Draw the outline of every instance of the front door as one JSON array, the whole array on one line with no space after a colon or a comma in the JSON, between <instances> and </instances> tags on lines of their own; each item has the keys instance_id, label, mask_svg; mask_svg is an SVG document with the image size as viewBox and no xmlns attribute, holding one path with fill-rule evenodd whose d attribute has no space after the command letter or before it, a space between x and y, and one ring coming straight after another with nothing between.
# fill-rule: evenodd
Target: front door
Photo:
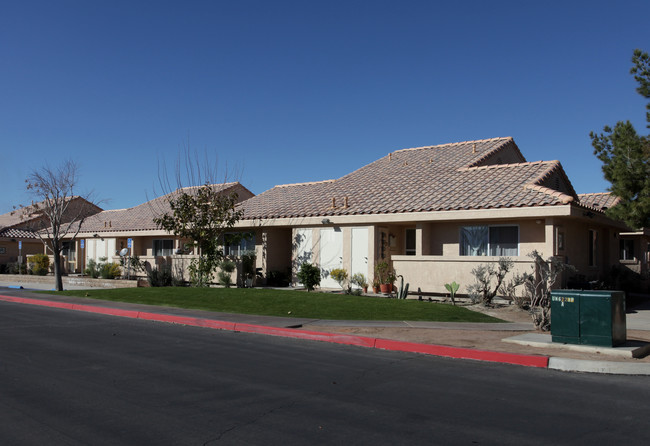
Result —
<instances>
[{"instance_id":1,"label":"front door","mask_svg":"<svg viewBox=\"0 0 650 446\"><path fill-rule=\"evenodd\" d=\"M325 228L320 230L320 257L321 279L321 288L340 288L339 284L329 276L329 272L338 268L342 268L343 264L343 238L341 228Z\"/></svg>"},{"instance_id":2,"label":"front door","mask_svg":"<svg viewBox=\"0 0 650 446\"><path fill-rule=\"evenodd\" d=\"M351 233L351 275L362 273L366 278L366 280L370 282L372 278L369 277L368 268L368 228L352 228Z\"/></svg>"}]
</instances>

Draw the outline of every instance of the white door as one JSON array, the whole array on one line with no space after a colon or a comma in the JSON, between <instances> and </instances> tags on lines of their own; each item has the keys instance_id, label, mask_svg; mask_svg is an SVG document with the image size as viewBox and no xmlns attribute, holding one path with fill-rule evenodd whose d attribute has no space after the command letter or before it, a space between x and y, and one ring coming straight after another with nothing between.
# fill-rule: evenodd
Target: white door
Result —
<instances>
[{"instance_id":1,"label":"white door","mask_svg":"<svg viewBox=\"0 0 650 446\"><path fill-rule=\"evenodd\" d=\"M342 268L343 262L343 243L342 230L339 228L326 228L320 230L320 250L321 288L340 288L339 284L329 276L329 272L338 268Z\"/></svg>"},{"instance_id":2,"label":"white door","mask_svg":"<svg viewBox=\"0 0 650 446\"><path fill-rule=\"evenodd\" d=\"M314 261L313 256L312 233L312 229L297 229L295 232L294 244L295 248L295 255L294 260L295 270L296 274L300 269L301 265L306 262L312 264Z\"/></svg>"},{"instance_id":3,"label":"white door","mask_svg":"<svg viewBox=\"0 0 650 446\"><path fill-rule=\"evenodd\" d=\"M352 228L351 233L351 275L359 273L363 274L366 278L367 281L371 282L372 278L368 277L368 228Z\"/></svg>"}]
</instances>

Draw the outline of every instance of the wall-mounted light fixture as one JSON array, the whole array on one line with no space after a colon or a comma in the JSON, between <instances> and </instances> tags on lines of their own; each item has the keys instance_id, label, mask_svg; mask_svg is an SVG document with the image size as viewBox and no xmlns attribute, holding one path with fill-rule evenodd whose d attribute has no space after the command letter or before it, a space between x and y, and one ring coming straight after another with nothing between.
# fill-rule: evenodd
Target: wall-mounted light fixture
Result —
<instances>
[{"instance_id":1,"label":"wall-mounted light fixture","mask_svg":"<svg viewBox=\"0 0 650 446\"><path fill-rule=\"evenodd\" d=\"M325 218L320 222L325 225L327 224L331 224L331 220L327 218Z\"/></svg>"}]
</instances>

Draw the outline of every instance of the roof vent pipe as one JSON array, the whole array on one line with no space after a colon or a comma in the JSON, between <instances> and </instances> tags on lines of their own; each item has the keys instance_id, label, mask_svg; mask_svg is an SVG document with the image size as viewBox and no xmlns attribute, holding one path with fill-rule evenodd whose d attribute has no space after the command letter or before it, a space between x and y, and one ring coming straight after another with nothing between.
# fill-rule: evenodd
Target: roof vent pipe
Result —
<instances>
[{"instance_id":1,"label":"roof vent pipe","mask_svg":"<svg viewBox=\"0 0 650 446\"><path fill-rule=\"evenodd\" d=\"M346 196L344 198L344 208L349 208L349 198L350 197Z\"/></svg>"},{"instance_id":2,"label":"roof vent pipe","mask_svg":"<svg viewBox=\"0 0 650 446\"><path fill-rule=\"evenodd\" d=\"M476 143L473 143L473 146L472 153L476 153Z\"/></svg>"},{"instance_id":3,"label":"roof vent pipe","mask_svg":"<svg viewBox=\"0 0 650 446\"><path fill-rule=\"evenodd\" d=\"M331 208L335 208L336 206L335 197L332 197L332 201Z\"/></svg>"},{"instance_id":4,"label":"roof vent pipe","mask_svg":"<svg viewBox=\"0 0 650 446\"><path fill-rule=\"evenodd\" d=\"M392 153L393 152L389 153L389 161L392 161Z\"/></svg>"}]
</instances>

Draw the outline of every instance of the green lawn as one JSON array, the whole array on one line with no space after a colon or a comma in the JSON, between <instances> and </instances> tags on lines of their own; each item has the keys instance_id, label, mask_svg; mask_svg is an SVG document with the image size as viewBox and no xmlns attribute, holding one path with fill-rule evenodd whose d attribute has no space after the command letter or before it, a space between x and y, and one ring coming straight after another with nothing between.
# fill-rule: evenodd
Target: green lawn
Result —
<instances>
[{"instance_id":1,"label":"green lawn","mask_svg":"<svg viewBox=\"0 0 650 446\"><path fill-rule=\"evenodd\" d=\"M322 319L353 320L395 320L461 322L503 322L498 319L460 307L444 304L426 302L357 296L288 290L221 288L145 288L107 289L53 292L48 293L115 301L234 313Z\"/></svg>"}]
</instances>

